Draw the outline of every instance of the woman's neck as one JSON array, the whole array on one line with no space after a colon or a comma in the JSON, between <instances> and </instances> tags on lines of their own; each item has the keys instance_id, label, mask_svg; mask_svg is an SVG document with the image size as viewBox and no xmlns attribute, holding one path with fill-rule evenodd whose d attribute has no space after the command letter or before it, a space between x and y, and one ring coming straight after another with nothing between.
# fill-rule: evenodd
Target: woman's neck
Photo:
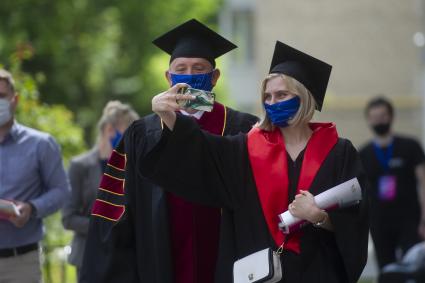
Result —
<instances>
[{"instance_id":1,"label":"woman's neck","mask_svg":"<svg viewBox=\"0 0 425 283\"><path fill-rule=\"evenodd\" d=\"M303 125L298 125L294 126L290 125L286 127L280 129L285 141L286 146L287 145L298 145L307 142L311 136L312 132L311 128L307 125L309 124L305 124Z\"/></svg>"},{"instance_id":2,"label":"woman's neck","mask_svg":"<svg viewBox=\"0 0 425 283\"><path fill-rule=\"evenodd\" d=\"M290 126L283 128L279 128L284 138L285 142L286 151L287 151L291 158L291 159L295 161L301 152L306 146L312 134L312 129L306 124L304 125Z\"/></svg>"}]
</instances>

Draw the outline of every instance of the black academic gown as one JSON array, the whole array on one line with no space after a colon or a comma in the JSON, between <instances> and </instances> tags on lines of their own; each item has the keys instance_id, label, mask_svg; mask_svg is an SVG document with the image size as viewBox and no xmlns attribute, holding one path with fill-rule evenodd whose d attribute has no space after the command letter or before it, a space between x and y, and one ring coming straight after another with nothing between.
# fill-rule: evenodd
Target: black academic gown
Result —
<instances>
[{"instance_id":1,"label":"black academic gown","mask_svg":"<svg viewBox=\"0 0 425 283\"><path fill-rule=\"evenodd\" d=\"M259 199L248 155L245 135L223 138L202 132L197 125L185 117L179 115L172 133L165 127L161 140L148 155L139 157L139 169L141 173L178 195L195 202L223 207L220 250L215 282L232 282L232 270L234 261L257 251L270 247L277 248L268 229ZM300 241L301 254L285 251L282 258L284 279L280 282L299 283L303 282L344 283L357 281L366 263L368 240L368 225L366 211L366 201L362 201L359 205L330 212L329 216L334 228L334 233L310 226L303 227L303 235ZM327 156L313 181L309 191L314 195L354 177L358 178L364 188L364 177L356 150L347 139L339 139ZM292 183L297 174L289 172Z\"/></svg>"},{"instance_id":2,"label":"black academic gown","mask_svg":"<svg viewBox=\"0 0 425 283\"><path fill-rule=\"evenodd\" d=\"M125 171L117 170L109 166L109 174L116 177L125 179L125 194L121 196L99 190L98 199L117 205L125 206L125 211L119 219L108 219L101 217L91 217L89 231L80 281L92 283L99 282L129 283L138 282L161 283L173 283L173 265L171 251L167 197L166 192L160 187L149 180L137 170L140 160L157 144L161 137L162 129L161 121L157 115L148 115L132 124L125 133L116 151L126 155L126 164ZM257 117L249 114L238 112L227 107L225 135L233 135L243 132L248 132L257 121ZM173 166L178 167L181 160Z\"/></svg>"}]
</instances>

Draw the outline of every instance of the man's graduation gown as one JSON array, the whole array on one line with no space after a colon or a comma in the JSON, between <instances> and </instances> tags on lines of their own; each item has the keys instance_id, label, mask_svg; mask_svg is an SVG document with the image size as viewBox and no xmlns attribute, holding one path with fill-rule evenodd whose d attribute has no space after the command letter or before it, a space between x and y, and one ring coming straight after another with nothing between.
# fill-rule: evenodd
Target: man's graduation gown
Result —
<instances>
[{"instance_id":1,"label":"man's graduation gown","mask_svg":"<svg viewBox=\"0 0 425 283\"><path fill-rule=\"evenodd\" d=\"M197 125L185 117L178 115L173 132L164 127L161 140L149 154L139 158L139 172L176 194L196 202L223 207L220 248L215 282L232 282L232 270L234 261L250 254L269 247L278 248L273 238L264 215L247 148L247 135L222 138L202 132ZM358 205L347 208L330 211L329 216L334 228L334 233L308 225L303 228L299 243L299 252L287 249L282 254L283 274L284 279L280 282L309 283L316 282L331 283L338 282L342 283L357 282L366 262L368 241L368 228L365 195L363 201ZM348 140L337 137L335 143L320 166L308 189L314 195L357 176L363 188L365 182L359 159L356 150ZM299 179L305 151L294 161L288 159L287 169L288 179L288 204L293 200L295 193L294 189Z\"/></svg>"},{"instance_id":2,"label":"man's graduation gown","mask_svg":"<svg viewBox=\"0 0 425 283\"><path fill-rule=\"evenodd\" d=\"M81 275L82 282L121 282L175 283L174 276L176 263L173 257L173 251L180 243L174 243L170 237L173 233L172 229L178 229L184 223L172 218L178 210L178 204L174 212L170 212L170 204L176 199L141 174L137 169L140 165L140 160L160 139L162 131L162 123L157 115L149 115L135 122L129 127L120 143L111 156L106 171L102 180L92 214ZM197 230L189 232L189 236L194 238L195 247L191 247L195 257L200 254L205 258L201 259L193 258L198 265L191 271L201 273L192 275L195 282L210 282L203 280L204 273L211 269L210 265L215 265L218 249L218 235L205 235L204 226L213 225L212 231L218 231L220 223L215 218L211 219L211 208L199 205L193 203L193 221L198 222L193 225ZM243 132L248 132L257 121L255 116L239 112L223 106L217 103L214 107L214 113L205 112L201 119L200 124L211 132L221 135L233 135ZM177 168L186 160L182 158L171 167ZM205 241L209 242L210 246L203 251ZM213 209L217 212L220 218L220 211L217 207ZM215 113L219 113L220 118L212 117ZM205 218L206 222L200 223ZM206 276L212 278L212 274Z\"/></svg>"}]
</instances>

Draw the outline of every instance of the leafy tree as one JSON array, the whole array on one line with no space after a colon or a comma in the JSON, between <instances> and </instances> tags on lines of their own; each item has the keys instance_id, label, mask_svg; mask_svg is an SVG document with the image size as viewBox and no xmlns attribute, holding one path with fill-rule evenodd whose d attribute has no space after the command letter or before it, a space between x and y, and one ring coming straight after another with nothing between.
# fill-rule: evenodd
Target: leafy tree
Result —
<instances>
[{"instance_id":1,"label":"leafy tree","mask_svg":"<svg viewBox=\"0 0 425 283\"><path fill-rule=\"evenodd\" d=\"M142 116L151 111L150 101L153 96L167 87L163 72L168 68L168 57L152 45L151 41L163 32L179 23L192 18L196 18L214 27L217 12L221 4L221 0L170 0L166 1L144 0L54 0L0 0L0 62L14 74L20 96L17 118L20 123L51 133L61 146L65 164L73 156L85 150L82 127L86 142L91 143L91 139L93 128L106 102L111 99L117 99L131 103ZM64 232L58 213L45 220L47 233L43 244L46 248L66 245L69 241L70 233ZM53 254L47 250L44 268L45 282L66 282L65 273L63 269L60 278L55 280Z\"/></svg>"},{"instance_id":2,"label":"leafy tree","mask_svg":"<svg viewBox=\"0 0 425 283\"><path fill-rule=\"evenodd\" d=\"M29 48L34 55L22 65L23 70L35 76L39 80L40 97L41 101L54 104L60 103L65 105L75 112L78 123L86 129L86 137L90 136L92 126L99 116L104 103L111 99L118 99L129 102L143 115L151 111L150 102L151 97L166 87L163 71L167 68L168 59L150 42L157 36L169 28L190 18L196 18L209 24L214 23L216 13L220 5L220 0L170 0L166 1L148 0L128 0L124 1L112 0L1 0L0 5L0 61L6 62L7 56L17 49L25 53Z\"/></svg>"}]
</instances>

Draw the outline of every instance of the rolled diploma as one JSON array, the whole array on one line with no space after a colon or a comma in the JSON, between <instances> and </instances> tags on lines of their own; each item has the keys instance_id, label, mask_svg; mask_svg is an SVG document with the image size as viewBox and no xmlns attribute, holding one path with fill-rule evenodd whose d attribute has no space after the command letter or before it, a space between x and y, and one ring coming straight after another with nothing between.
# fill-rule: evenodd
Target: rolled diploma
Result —
<instances>
[{"instance_id":1,"label":"rolled diploma","mask_svg":"<svg viewBox=\"0 0 425 283\"><path fill-rule=\"evenodd\" d=\"M319 208L328 211L338 208L346 207L354 205L358 203L362 198L361 188L357 178L354 178L349 180L323 192L314 197L315 202ZM281 222L279 226L282 231L287 234L299 229L303 226L307 224L307 221L295 217L288 211L286 211L278 216Z\"/></svg>"}]
</instances>

